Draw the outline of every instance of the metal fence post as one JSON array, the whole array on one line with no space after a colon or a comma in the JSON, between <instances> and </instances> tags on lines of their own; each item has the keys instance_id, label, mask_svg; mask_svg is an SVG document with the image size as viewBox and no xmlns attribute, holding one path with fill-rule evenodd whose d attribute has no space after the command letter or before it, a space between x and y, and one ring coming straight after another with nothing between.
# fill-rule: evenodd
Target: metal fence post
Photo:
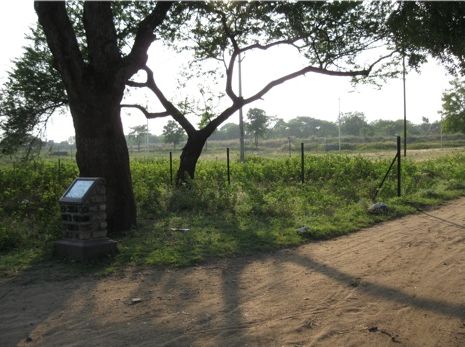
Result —
<instances>
[{"instance_id":1,"label":"metal fence post","mask_svg":"<svg viewBox=\"0 0 465 347\"><path fill-rule=\"evenodd\" d=\"M230 185L230 149L228 146L227 151L227 175L228 185Z\"/></svg>"},{"instance_id":2,"label":"metal fence post","mask_svg":"<svg viewBox=\"0 0 465 347\"><path fill-rule=\"evenodd\" d=\"M170 150L169 155L169 159L170 175L170 183L172 186L173 182L173 175L172 158L172 153Z\"/></svg>"},{"instance_id":3,"label":"metal fence post","mask_svg":"<svg viewBox=\"0 0 465 347\"><path fill-rule=\"evenodd\" d=\"M304 144L302 141L301 146L301 183L304 183L305 178L304 175Z\"/></svg>"},{"instance_id":4,"label":"metal fence post","mask_svg":"<svg viewBox=\"0 0 465 347\"><path fill-rule=\"evenodd\" d=\"M61 179L61 161L62 160L58 159L58 166L57 179L59 183Z\"/></svg>"}]
</instances>

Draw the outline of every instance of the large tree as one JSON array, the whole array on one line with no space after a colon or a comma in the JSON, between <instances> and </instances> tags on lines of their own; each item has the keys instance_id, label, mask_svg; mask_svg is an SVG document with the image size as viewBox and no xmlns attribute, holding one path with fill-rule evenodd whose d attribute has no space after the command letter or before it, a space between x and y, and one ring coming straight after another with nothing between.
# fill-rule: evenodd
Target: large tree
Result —
<instances>
[{"instance_id":1,"label":"large tree","mask_svg":"<svg viewBox=\"0 0 465 347\"><path fill-rule=\"evenodd\" d=\"M243 106L262 98L273 88L285 82L308 73L318 73L332 76L365 77L388 58L395 57L396 50L390 45L389 34L384 24L390 5L385 3L335 2L227 2L203 2L198 4L182 15L181 20L169 22L175 26L175 30L166 29L165 33L170 39L174 38L177 50L192 50L196 62L201 62L202 66L211 66L211 61L218 62L220 73L224 75L223 90L230 103L226 108L218 109L215 113L208 109L209 117L202 123L203 127L198 130L188 118L190 111L178 106L176 102L164 93L159 85L154 72L146 65L146 80L129 82L130 87L146 87L152 90L163 106L165 111L154 114L141 109L147 117L171 116L183 127L187 134L187 142L182 152L177 178L180 182L187 176L194 178L197 161L208 138L218 127ZM291 46L305 59L305 64L264 84L261 89L250 95L242 96L233 87L233 82L235 66L241 55L248 54L254 51L270 51L279 46ZM362 55L368 51L372 52L371 60ZM199 109L198 115L204 114L205 110Z\"/></svg>"},{"instance_id":2,"label":"large tree","mask_svg":"<svg viewBox=\"0 0 465 347\"><path fill-rule=\"evenodd\" d=\"M341 131L344 135L359 136L366 136L368 132L369 126L363 113L359 112L349 112L343 114L341 118Z\"/></svg>"},{"instance_id":3,"label":"large tree","mask_svg":"<svg viewBox=\"0 0 465 347\"><path fill-rule=\"evenodd\" d=\"M120 119L120 108L126 85L151 88L165 109L157 113L149 112L139 105L124 105L139 108L149 118L172 116L188 134L187 142L181 155L178 179L182 180L186 175L194 177L196 164L207 138L232 115L242 107L261 98L273 88L289 80L308 73L318 73L332 76L363 77L376 74L375 68L386 58L396 57L394 47L390 43L385 21L390 5L385 3L333 2L212 2L178 3L100 2L89 1L84 3L36 2L35 7L51 55L33 57L26 62L33 72L37 61L47 62L43 70L54 84L57 94L46 93L47 85L37 82L44 77L36 76L30 80L44 88L29 88L24 95L25 103L9 102L12 109L20 105L20 111L5 115L20 115L16 119L25 119L29 100L42 100L34 106L33 115L42 115L44 108L49 114L66 103L71 113L76 133L77 161L81 176L102 176L107 180L108 204L108 222L110 231L125 230L136 222L127 148ZM198 66L205 68L212 60L224 68L223 90L229 101L229 106L214 110L208 105L196 112L203 117L200 130L189 121L190 108L181 106L163 93L152 71L147 65L147 51L154 38L154 29L158 38L180 50L192 50ZM293 47L305 60L304 64L264 84L260 90L242 97L233 86L236 63L240 56L256 51L269 51L279 46ZM146 72L146 80L138 83L130 78L141 69ZM50 60L59 74L50 72ZM72 11L73 5L83 11ZM363 55L368 51L372 52L369 57ZM17 85L30 82L25 79ZM9 101L9 97L2 97L3 101Z\"/></svg>"},{"instance_id":4,"label":"large tree","mask_svg":"<svg viewBox=\"0 0 465 347\"><path fill-rule=\"evenodd\" d=\"M131 127L131 130L128 135L128 140L130 139L131 140L137 144L137 151L140 152L141 142L142 144L143 139L148 139L149 134L148 127L145 123L144 125L137 125L133 127Z\"/></svg>"},{"instance_id":5,"label":"large tree","mask_svg":"<svg viewBox=\"0 0 465 347\"><path fill-rule=\"evenodd\" d=\"M147 51L154 38L154 30L162 24L172 4L168 2L159 2L148 15L138 23L132 46L127 54L123 55L120 48L121 31L117 32L111 2L84 2L82 19L74 17L72 23L65 2L55 2L36 1L34 5L49 48L53 57L53 65L58 72L63 83L76 134L76 159L81 176L97 176L105 178L107 190L107 221L110 232L125 230L136 224L136 211L132 187L128 152L120 116L120 107L127 81L140 69L145 66L147 59ZM84 36L76 34L81 29Z\"/></svg>"},{"instance_id":6,"label":"large tree","mask_svg":"<svg viewBox=\"0 0 465 347\"><path fill-rule=\"evenodd\" d=\"M296 117L296 118L289 120L285 127L286 129L285 136L291 136L299 138L306 138L311 136L324 137L337 136L338 132L336 124L328 121L317 119L310 117Z\"/></svg>"},{"instance_id":7,"label":"large tree","mask_svg":"<svg viewBox=\"0 0 465 347\"><path fill-rule=\"evenodd\" d=\"M444 117L443 123L445 131L452 132L460 132L465 133L465 84L463 80L459 79L455 79L450 82L451 88L444 92L442 98L442 109L441 113Z\"/></svg>"},{"instance_id":8,"label":"large tree","mask_svg":"<svg viewBox=\"0 0 465 347\"><path fill-rule=\"evenodd\" d=\"M247 125L248 130L253 134L254 138L255 146L258 147L258 138L263 137L268 130L268 127L271 119L267 116L265 111L261 109L257 108L251 108L247 113L248 124Z\"/></svg>"},{"instance_id":9,"label":"large tree","mask_svg":"<svg viewBox=\"0 0 465 347\"><path fill-rule=\"evenodd\" d=\"M183 140L185 132L184 132L183 128L178 125L175 121L171 120L169 120L165 126L163 128L163 132L164 142L173 144L173 149L175 149L177 144L178 144Z\"/></svg>"}]
</instances>

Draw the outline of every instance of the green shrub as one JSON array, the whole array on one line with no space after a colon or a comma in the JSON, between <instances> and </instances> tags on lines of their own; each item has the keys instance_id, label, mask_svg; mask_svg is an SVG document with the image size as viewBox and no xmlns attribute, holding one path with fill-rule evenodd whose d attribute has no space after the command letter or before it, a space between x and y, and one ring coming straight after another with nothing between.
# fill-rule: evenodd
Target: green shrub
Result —
<instances>
[{"instance_id":1,"label":"green shrub","mask_svg":"<svg viewBox=\"0 0 465 347\"><path fill-rule=\"evenodd\" d=\"M119 240L120 253L114 262L131 263L188 265L210 257L252 253L305 242L307 238L321 239L343 234L382 220L413 212L418 207L437 203L465 193L465 156L460 154L423 162L402 160L402 197L397 197L396 169L391 171L376 200L387 202L391 212L382 216L372 216L365 211L392 160L371 160L356 155L305 155L305 184L300 183L300 157L271 159L250 156L245 163L231 162L231 186L227 181L225 162L213 160L199 162L195 180L182 187L173 187L170 181L169 162L165 159L131 161L133 186L141 227ZM55 162L34 162L2 168L0 172L0 215L0 253L9 259L10 264L21 257L10 256L21 251L32 259L42 253L30 250L48 250L52 241L61 237L60 214L57 201L77 174L76 164L64 161L59 170ZM301 236L295 229L304 225L309 227L309 233ZM175 229L188 227L190 232L183 233ZM21 264L29 264L24 258ZM178 168L176 160L173 167Z\"/></svg>"}]
</instances>

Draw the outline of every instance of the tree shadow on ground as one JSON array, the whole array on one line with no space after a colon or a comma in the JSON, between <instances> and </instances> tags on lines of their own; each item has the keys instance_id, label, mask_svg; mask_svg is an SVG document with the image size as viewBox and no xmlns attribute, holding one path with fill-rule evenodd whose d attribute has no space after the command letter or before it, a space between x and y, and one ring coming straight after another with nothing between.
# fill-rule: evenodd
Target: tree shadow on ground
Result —
<instances>
[{"instance_id":1,"label":"tree shadow on ground","mask_svg":"<svg viewBox=\"0 0 465 347\"><path fill-rule=\"evenodd\" d=\"M279 283L282 271L290 264L318 273L337 283L351 285L360 281L358 277L331 265L291 251L284 256L276 252L236 258L209 261L196 266L179 269L139 267L119 275L115 274L106 277L98 276L98 265L91 272L75 272L70 264L45 263L35 266L13 278L2 280L0 290L0 316L2 323L0 327L0 345L16 345L27 344L25 339L30 335L32 339L29 345L57 346L72 343L78 346L100 345L123 346L208 346L232 346L259 345L267 338L263 336L254 336L251 330L254 323L247 315L247 304L257 298L257 294L246 292L243 286L244 275L253 276L250 265L263 262L273 267L270 272L275 278L273 283ZM390 302L396 303L442 315L465 319L465 305L409 294L396 287L363 280L361 284L353 287L355 291ZM256 234L237 242L265 242ZM230 230L241 227L238 221L231 220ZM267 342L274 337L271 330ZM257 278L257 287L261 285ZM272 288L260 288L265 291Z\"/></svg>"},{"instance_id":2,"label":"tree shadow on ground","mask_svg":"<svg viewBox=\"0 0 465 347\"><path fill-rule=\"evenodd\" d=\"M0 323L0 346L15 346L25 344L34 344L35 340L42 337L34 333L38 329L42 329L50 319L57 319L68 310L70 299L76 291L80 289L83 282L87 283L87 290L92 291L94 287L92 280L101 267L98 263L84 265L56 260L46 259L12 276L7 277L0 280Z\"/></svg>"},{"instance_id":3,"label":"tree shadow on ground","mask_svg":"<svg viewBox=\"0 0 465 347\"><path fill-rule=\"evenodd\" d=\"M452 316L461 319L465 319L465 304L458 305L449 303L445 301L427 298L423 298L403 292L403 291L394 287L374 283L367 281L363 281L363 285L357 285L357 290L370 296L380 298L384 300L395 302L424 310L448 316ZM360 278L344 272L336 268L313 259L309 257L305 257L300 255L293 255L291 261L303 267L320 273L331 279L343 284L352 285L359 282Z\"/></svg>"}]
</instances>

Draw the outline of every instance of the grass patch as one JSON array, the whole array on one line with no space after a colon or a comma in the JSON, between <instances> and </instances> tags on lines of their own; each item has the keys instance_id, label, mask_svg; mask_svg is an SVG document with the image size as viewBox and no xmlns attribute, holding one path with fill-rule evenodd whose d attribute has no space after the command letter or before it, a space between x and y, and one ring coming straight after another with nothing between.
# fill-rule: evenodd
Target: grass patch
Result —
<instances>
[{"instance_id":1,"label":"grass patch","mask_svg":"<svg viewBox=\"0 0 465 347\"><path fill-rule=\"evenodd\" d=\"M302 244L311 240L326 239L343 235L379 222L416 212L418 208L435 205L465 194L465 155L458 154L429 161L403 161L403 197L396 197L396 184L394 174L388 178L377 199L391 207L387 215L372 215L367 212L373 194L391 160L372 160L358 156L338 155L306 156L305 184L300 184L300 163L297 158L275 159L251 158L244 164L232 162L232 185L227 185L225 166L219 161L200 161L198 168L197 177L190 187L174 188L169 184L169 166L166 160L135 160L131 161L134 187L140 221L138 228L118 237L120 253L113 259L89 265L63 263L76 273L111 273L127 266L187 266L200 263L210 259L254 254ZM0 192L0 274L14 274L35 264L50 260L53 241L60 238L60 219L57 200L77 173L74 163L65 163L58 169L53 163L40 162L0 170L0 185L7 188ZM308 232L301 234L295 231L301 226L308 226Z\"/></svg>"}]
</instances>

